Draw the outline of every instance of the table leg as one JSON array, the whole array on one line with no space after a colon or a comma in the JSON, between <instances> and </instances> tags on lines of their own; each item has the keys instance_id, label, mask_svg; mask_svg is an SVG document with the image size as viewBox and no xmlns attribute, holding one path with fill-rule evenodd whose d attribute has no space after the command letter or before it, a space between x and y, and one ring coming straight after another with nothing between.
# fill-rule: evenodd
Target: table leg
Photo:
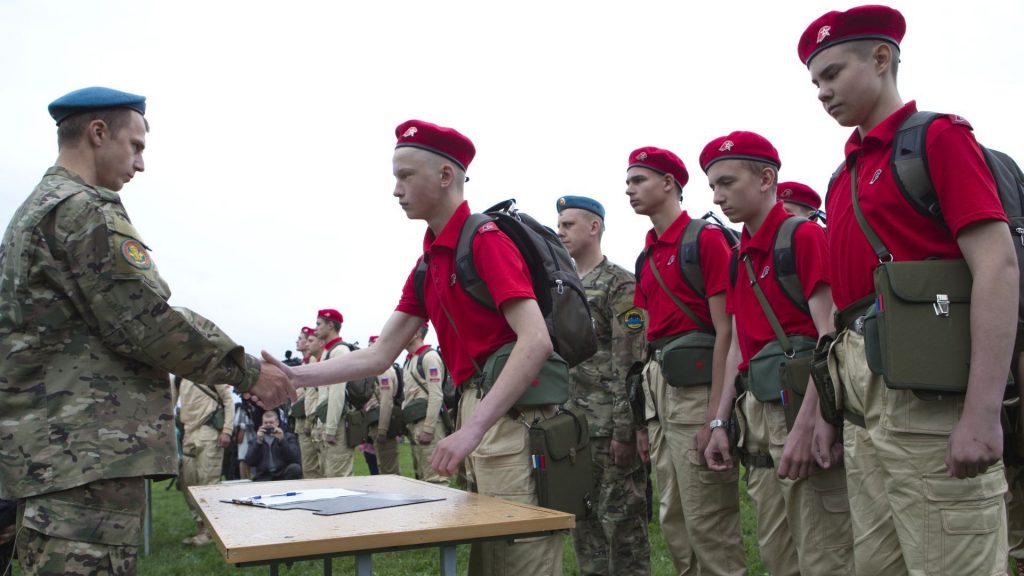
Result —
<instances>
[{"instance_id":1,"label":"table leg","mask_svg":"<svg viewBox=\"0 0 1024 576\"><path fill-rule=\"evenodd\" d=\"M150 553L150 539L152 527L152 507L151 480L147 478L144 481L145 506L143 528L143 555L147 557Z\"/></svg>"},{"instance_id":2,"label":"table leg","mask_svg":"<svg viewBox=\"0 0 1024 576\"><path fill-rule=\"evenodd\" d=\"M271 562L269 565L269 572L270 576L278 576L279 574L279 564L276 562Z\"/></svg>"},{"instance_id":3,"label":"table leg","mask_svg":"<svg viewBox=\"0 0 1024 576\"><path fill-rule=\"evenodd\" d=\"M371 576L372 572L372 554L358 554L355 560L356 576Z\"/></svg>"},{"instance_id":4,"label":"table leg","mask_svg":"<svg viewBox=\"0 0 1024 576\"><path fill-rule=\"evenodd\" d=\"M332 558L328 557L323 560L323 576L332 576L333 567L332 564Z\"/></svg>"},{"instance_id":5,"label":"table leg","mask_svg":"<svg viewBox=\"0 0 1024 576\"><path fill-rule=\"evenodd\" d=\"M443 546L439 549L440 555L440 574L443 576L456 576L456 569L457 547L454 545L446 545L448 546Z\"/></svg>"}]
</instances>

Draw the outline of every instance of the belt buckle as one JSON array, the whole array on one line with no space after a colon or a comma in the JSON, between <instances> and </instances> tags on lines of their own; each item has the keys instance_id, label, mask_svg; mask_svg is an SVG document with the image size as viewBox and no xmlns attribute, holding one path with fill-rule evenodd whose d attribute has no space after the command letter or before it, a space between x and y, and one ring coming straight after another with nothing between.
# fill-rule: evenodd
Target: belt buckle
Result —
<instances>
[{"instance_id":1,"label":"belt buckle","mask_svg":"<svg viewBox=\"0 0 1024 576\"><path fill-rule=\"evenodd\" d=\"M858 334L863 335L864 332L865 316L861 315L854 320L852 328Z\"/></svg>"}]
</instances>

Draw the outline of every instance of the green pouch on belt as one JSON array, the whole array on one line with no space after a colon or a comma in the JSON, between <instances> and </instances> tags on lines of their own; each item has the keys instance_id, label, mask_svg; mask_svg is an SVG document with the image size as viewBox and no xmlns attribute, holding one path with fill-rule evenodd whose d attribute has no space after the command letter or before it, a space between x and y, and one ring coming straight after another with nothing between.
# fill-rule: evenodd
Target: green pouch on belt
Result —
<instances>
[{"instance_id":1,"label":"green pouch on belt","mask_svg":"<svg viewBox=\"0 0 1024 576\"><path fill-rule=\"evenodd\" d=\"M516 403L516 406L526 407L535 406L557 405L566 402L569 397L570 383L568 365L557 353L552 352L543 365L537 377ZM488 358L482 369L481 391L484 395L491 389L504 367L514 346L514 342L502 346Z\"/></svg>"},{"instance_id":2,"label":"green pouch on belt","mask_svg":"<svg viewBox=\"0 0 1024 576\"><path fill-rule=\"evenodd\" d=\"M561 408L553 417L531 424L529 428L529 438L534 478L540 506L574 514L579 520L588 516L592 508L593 477L587 421L584 414Z\"/></svg>"},{"instance_id":3,"label":"green pouch on belt","mask_svg":"<svg viewBox=\"0 0 1024 576\"><path fill-rule=\"evenodd\" d=\"M841 384L834 382L828 367L828 357L836 338L836 332L831 332L821 337L813 353L809 368L818 395L820 411L824 420L832 425L841 427L843 423L842 404L842 393Z\"/></svg>"},{"instance_id":4,"label":"green pouch on belt","mask_svg":"<svg viewBox=\"0 0 1024 576\"><path fill-rule=\"evenodd\" d=\"M715 334L697 331L691 331L677 337L657 351L657 355L663 376L669 385L675 387L703 386L711 384Z\"/></svg>"},{"instance_id":5,"label":"green pouch on belt","mask_svg":"<svg viewBox=\"0 0 1024 576\"><path fill-rule=\"evenodd\" d=\"M428 403L427 399L421 398L415 398L405 403L401 410L403 422L408 426L425 419Z\"/></svg>"},{"instance_id":6,"label":"green pouch on belt","mask_svg":"<svg viewBox=\"0 0 1024 576\"><path fill-rule=\"evenodd\" d=\"M782 397L785 418L788 431L791 431L802 405L810 375L810 368L814 352L813 348L803 353L798 351L794 358L786 360L779 368L779 378L783 392Z\"/></svg>"},{"instance_id":7,"label":"green pouch on belt","mask_svg":"<svg viewBox=\"0 0 1024 576\"><path fill-rule=\"evenodd\" d=\"M759 402L778 402L782 400L782 382L780 372L785 368L787 378L799 379L801 373L804 379L804 385L798 388L802 393L806 387L806 380L809 375L809 362L817 342L814 338L798 335L788 337L793 349L793 356L787 357L778 339L770 341L748 363L748 385L751 392ZM793 363L792 367L785 366Z\"/></svg>"},{"instance_id":8,"label":"green pouch on belt","mask_svg":"<svg viewBox=\"0 0 1024 576\"><path fill-rule=\"evenodd\" d=\"M369 419L366 413L359 410L351 410L343 419L344 422L346 445L351 448L355 448L368 439L369 431Z\"/></svg>"},{"instance_id":9,"label":"green pouch on belt","mask_svg":"<svg viewBox=\"0 0 1024 576\"><path fill-rule=\"evenodd\" d=\"M874 281L877 297L877 352L883 377L888 388L933 392L965 393L968 380L970 356L970 298L973 281L969 268L963 259L955 260L931 260L881 263L875 270ZM876 339L868 330L865 317L865 345L871 363L869 339Z\"/></svg>"}]
</instances>

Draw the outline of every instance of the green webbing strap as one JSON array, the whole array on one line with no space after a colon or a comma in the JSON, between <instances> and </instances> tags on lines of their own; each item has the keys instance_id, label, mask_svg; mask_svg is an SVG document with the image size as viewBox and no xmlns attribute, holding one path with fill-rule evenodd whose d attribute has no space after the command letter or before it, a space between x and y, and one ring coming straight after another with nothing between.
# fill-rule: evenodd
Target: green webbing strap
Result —
<instances>
[{"instance_id":1,"label":"green webbing strap","mask_svg":"<svg viewBox=\"0 0 1024 576\"><path fill-rule=\"evenodd\" d=\"M861 229L867 238L880 262L891 262L893 257L880 238L866 220L861 210L858 199L857 186L858 165L855 160L851 173L851 183L852 203L854 212L859 225Z\"/></svg>"},{"instance_id":2,"label":"green webbing strap","mask_svg":"<svg viewBox=\"0 0 1024 576\"><path fill-rule=\"evenodd\" d=\"M654 262L652 257L648 256L648 260L649 266L659 284L663 290L677 306L683 312L697 325L700 330L707 332L709 329L707 325L683 302L674 294L671 291L663 280Z\"/></svg>"},{"instance_id":3,"label":"green webbing strap","mask_svg":"<svg viewBox=\"0 0 1024 576\"><path fill-rule=\"evenodd\" d=\"M744 253L741 257L745 265L750 285L753 289L758 300L773 330L775 336L787 357L792 358L794 354L794 350L791 342L785 333L778 319L766 298L756 279L748 254Z\"/></svg>"}]
</instances>

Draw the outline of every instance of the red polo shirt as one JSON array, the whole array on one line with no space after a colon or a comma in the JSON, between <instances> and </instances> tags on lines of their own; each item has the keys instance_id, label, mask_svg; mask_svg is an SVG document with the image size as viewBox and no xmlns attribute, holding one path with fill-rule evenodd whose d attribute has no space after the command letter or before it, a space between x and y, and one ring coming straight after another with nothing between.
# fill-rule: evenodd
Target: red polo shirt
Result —
<instances>
[{"instance_id":1,"label":"red polo shirt","mask_svg":"<svg viewBox=\"0 0 1024 576\"><path fill-rule=\"evenodd\" d=\"M780 202L774 205L765 221L753 236L744 228L741 236L740 255L748 254L758 283L787 335L804 335L817 338L818 334L811 315L800 310L790 299L777 279L773 258L773 250L777 233L784 220L791 217ZM776 337L749 281L745 265L741 259L738 263L736 281L727 291L727 310L734 315L742 359L738 367L741 372L746 371L750 359ZM813 223L806 223L797 227L793 241L793 247L797 273L807 300L818 286L825 283L825 267L827 259L827 249L824 229Z\"/></svg>"},{"instance_id":2,"label":"red polo shirt","mask_svg":"<svg viewBox=\"0 0 1024 576\"><path fill-rule=\"evenodd\" d=\"M697 325L677 306L661 287L650 268L650 261L656 265L667 287L699 317L710 329L713 325L707 301L692 290L684 280L677 260L678 246L685 227L692 220L685 210L659 238L653 227L647 234L645 245L648 256L641 269L634 296L634 304L646 310L648 314L647 340L651 341L697 329ZM726 291L728 285L730 249L723 233L717 226L705 226L698 239L702 272L704 277L706 296L710 297Z\"/></svg>"},{"instance_id":3,"label":"red polo shirt","mask_svg":"<svg viewBox=\"0 0 1024 576\"><path fill-rule=\"evenodd\" d=\"M430 319L434 326L447 366L455 382L460 385L474 374L473 358L482 367L487 357L503 345L516 340L516 335L499 311L493 311L475 302L463 289L455 277L454 255L459 234L470 213L468 203L463 202L437 237L428 229L424 238L424 254L421 258L429 264L424 285L425 310L420 304L414 285L415 265L406 282L396 311ZM491 223L484 223L474 239L472 247L477 272L488 288L497 307L509 300L519 298L535 299L530 274L519 251L510 238ZM444 309L451 314L455 327L447 318Z\"/></svg>"},{"instance_id":4,"label":"red polo shirt","mask_svg":"<svg viewBox=\"0 0 1024 576\"><path fill-rule=\"evenodd\" d=\"M850 169L856 164L858 171L858 199L865 217L897 261L962 258L955 236L968 224L989 220L1006 221L994 181L967 122L956 116L941 117L932 123L927 134L926 149L930 173L948 230L937 219L919 214L904 198L897 187L891 167L892 141L901 123L916 110L916 104L912 101L886 119L861 139L856 129L845 145L846 163L827 197L829 254L843 256L829 260L828 275L832 286L834 303L841 309L874 292L873 273L878 264L878 259L858 224L852 208Z\"/></svg>"}]
</instances>

